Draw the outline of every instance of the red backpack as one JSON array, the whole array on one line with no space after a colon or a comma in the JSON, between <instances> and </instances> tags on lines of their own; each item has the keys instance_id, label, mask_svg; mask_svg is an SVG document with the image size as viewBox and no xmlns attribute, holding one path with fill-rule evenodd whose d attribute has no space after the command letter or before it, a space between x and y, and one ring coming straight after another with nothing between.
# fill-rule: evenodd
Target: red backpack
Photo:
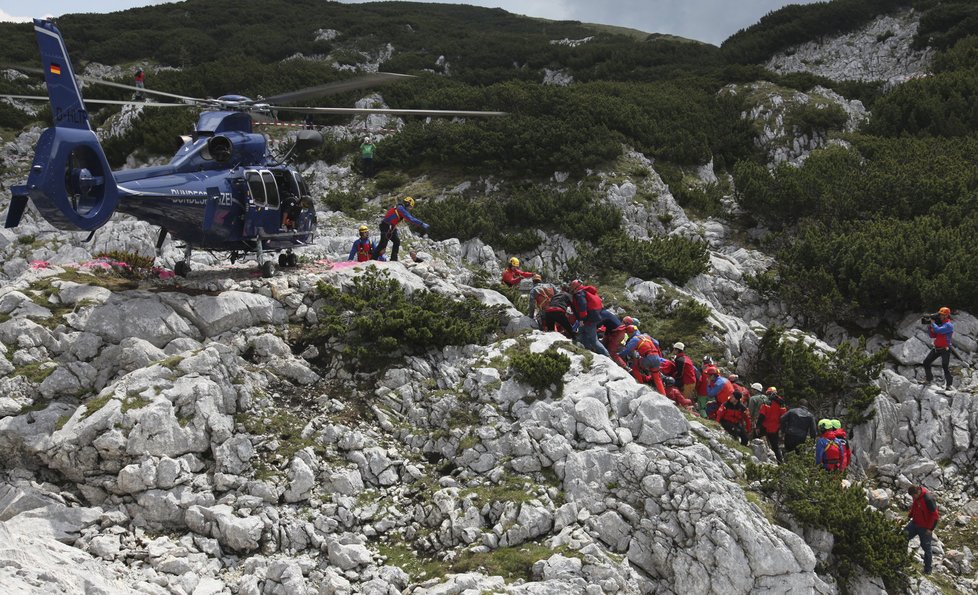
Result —
<instances>
[{"instance_id":1,"label":"red backpack","mask_svg":"<svg viewBox=\"0 0 978 595\"><path fill-rule=\"evenodd\" d=\"M831 471L844 469L845 457L845 452L844 447L838 439L833 439L828 441L823 452L822 459L822 463L824 468Z\"/></svg>"}]
</instances>

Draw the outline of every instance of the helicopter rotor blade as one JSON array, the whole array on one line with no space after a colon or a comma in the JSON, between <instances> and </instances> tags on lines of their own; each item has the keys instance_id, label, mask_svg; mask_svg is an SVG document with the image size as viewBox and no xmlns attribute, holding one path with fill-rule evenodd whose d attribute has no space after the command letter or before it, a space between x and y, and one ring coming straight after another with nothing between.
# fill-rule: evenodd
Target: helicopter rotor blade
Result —
<instances>
[{"instance_id":1,"label":"helicopter rotor blade","mask_svg":"<svg viewBox=\"0 0 978 595\"><path fill-rule=\"evenodd\" d=\"M355 90L378 87L410 79L415 77L410 75L382 72L376 72L353 78L302 89L273 96L262 99L262 103L283 104L291 104L296 102L329 95L333 95Z\"/></svg>"},{"instance_id":2,"label":"helicopter rotor blade","mask_svg":"<svg viewBox=\"0 0 978 595\"><path fill-rule=\"evenodd\" d=\"M509 115L507 112L493 111L438 110L410 109L343 108L335 107L302 107L280 106L263 106L264 109L310 114L330 114L353 115L375 114L392 115L408 115L442 117L492 117Z\"/></svg>"},{"instance_id":3,"label":"helicopter rotor blade","mask_svg":"<svg viewBox=\"0 0 978 595\"><path fill-rule=\"evenodd\" d=\"M141 88L87 76L75 74L77 79L85 82L129 90L154 95L176 99L194 104L202 104L207 105L213 102L204 99L185 96L145 88ZM45 74L44 70L36 67L16 65L0 65L0 68L5 68L38 74Z\"/></svg>"},{"instance_id":4,"label":"helicopter rotor blade","mask_svg":"<svg viewBox=\"0 0 978 595\"><path fill-rule=\"evenodd\" d=\"M123 105L140 105L152 107L170 107L193 108L198 106L182 103L168 103L146 102L111 100L84 99L85 104ZM24 100L31 101L40 101L45 102L49 101L49 97L0 94L0 99Z\"/></svg>"}]
</instances>

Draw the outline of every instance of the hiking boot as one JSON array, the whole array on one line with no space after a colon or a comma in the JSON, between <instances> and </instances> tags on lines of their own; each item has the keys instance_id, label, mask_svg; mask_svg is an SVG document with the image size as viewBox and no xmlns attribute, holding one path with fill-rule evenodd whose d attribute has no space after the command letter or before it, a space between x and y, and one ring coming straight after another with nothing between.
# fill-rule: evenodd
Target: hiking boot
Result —
<instances>
[{"instance_id":1,"label":"hiking boot","mask_svg":"<svg viewBox=\"0 0 978 595\"><path fill-rule=\"evenodd\" d=\"M944 387L945 390L950 390L953 388L953 384L951 383L946 383Z\"/></svg>"}]
</instances>

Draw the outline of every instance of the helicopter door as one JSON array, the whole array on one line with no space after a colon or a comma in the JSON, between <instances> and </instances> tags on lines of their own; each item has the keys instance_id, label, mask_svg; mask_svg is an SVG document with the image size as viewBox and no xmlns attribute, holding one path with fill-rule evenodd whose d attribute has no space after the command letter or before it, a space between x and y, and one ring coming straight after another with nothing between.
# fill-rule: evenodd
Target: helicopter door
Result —
<instances>
[{"instance_id":1,"label":"helicopter door","mask_svg":"<svg viewBox=\"0 0 978 595\"><path fill-rule=\"evenodd\" d=\"M244 235L248 237L256 237L260 232L263 236L278 233L281 222L279 207L280 200L274 177L270 171L246 170L245 174L251 199L246 217Z\"/></svg>"}]
</instances>

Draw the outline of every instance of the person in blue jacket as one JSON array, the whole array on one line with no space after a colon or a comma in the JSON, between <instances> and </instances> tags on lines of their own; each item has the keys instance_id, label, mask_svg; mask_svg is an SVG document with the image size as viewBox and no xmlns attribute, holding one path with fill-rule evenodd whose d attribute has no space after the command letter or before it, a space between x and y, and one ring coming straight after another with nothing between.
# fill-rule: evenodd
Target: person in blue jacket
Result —
<instances>
[{"instance_id":1,"label":"person in blue jacket","mask_svg":"<svg viewBox=\"0 0 978 595\"><path fill-rule=\"evenodd\" d=\"M402 204L396 205L387 211L380 224L381 238L373 253L373 259L378 261L385 252L389 240L392 246L390 261L397 261L400 242L397 226L401 221L406 219L412 224L422 229L423 234L427 232L429 225L411 215L410 211L415 205L415 200L410 196L405 198Z\"/></svg>"}]
</instances>

